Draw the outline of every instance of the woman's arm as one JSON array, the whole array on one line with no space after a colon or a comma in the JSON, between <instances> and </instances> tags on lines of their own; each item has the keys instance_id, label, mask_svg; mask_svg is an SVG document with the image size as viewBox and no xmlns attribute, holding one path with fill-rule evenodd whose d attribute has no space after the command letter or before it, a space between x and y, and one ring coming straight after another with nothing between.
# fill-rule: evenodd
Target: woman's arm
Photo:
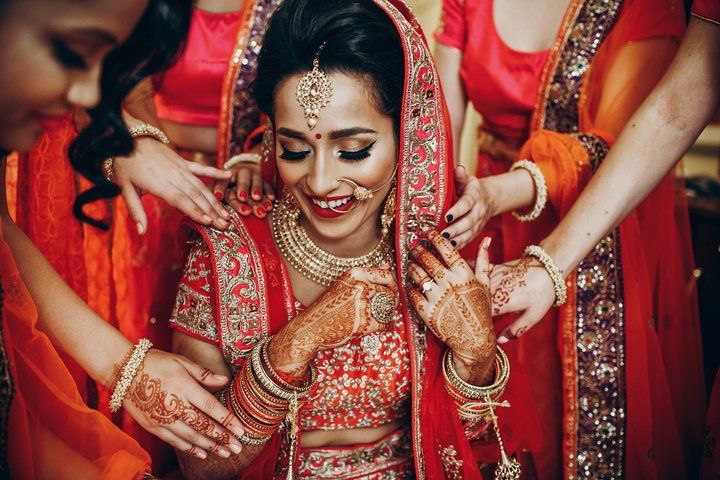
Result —
<instances>
[{"instance_id":1,"label":"woman's arm","mask_svg":"<svg viewBox=\"0 0 720 480\"><path fill-rule=\"evenodd\" d=\"M5 192L5 161L0 166L0 218L2 222L3 236L9 246L20 274L38 310L38 328L49 336L57 346L70 355L94 379L104 386L110 386L113 375L132 345L122 334L93 312L61 278L30 240L11 219L7 207ZM209 386L223 385L228 379L205 374L201 368L180 357L155 350L151 350L146 357L144 369L151 378L164 383L166 393L174 394L185 401L189 408L198 408L210 417L214 418L212 436L224 434L228 430L220 424L228 425L228 429L241 431L239 421L197 383L202 382ZM186 425L180 421L161 423L149 412L144 412L126 398L124 405L128 412L146 429L177 448L188 449L197 442L201 450L215 446L219 448L214 441L198 437L193 430L189 432Z\"/></svg>"},{"instance_id":2,"label":"woman's arm","mask_svg":"<svg viewBox=\"0 0 720 480\"><path fill-rule=\"evenodd\" d=\"M449 111L453 135L453 150L457 158L460 151L460 141L464 123L467 100L460 76L460 68L462 60L462 52L458 49L438 43L435 47L433 54L438 72L441 82L443 92Z\"/></svg>"},{"instance_id":3,"label":"woman's arm","mask_svg":"<svg viewBox=\"0 0 720 480\"><path fill-rule=\"evenodd\" d=\"M716 110L720 96L720 26L693 17L677 54L669 68L655 88L630 119L602 164L563 220L541 244L565 275L569 274L606 233L614 227L645 198L690 147ZM498 309L497 313L524 311L523 315L510 325L503 334L511 338L519 331L526 331L543 317L555 299L552 283L542 268L520 271L514 290L508 291L510 301ZM509 272L513 270L511 266L502 270Z\"/></svg>"}]
</instances>

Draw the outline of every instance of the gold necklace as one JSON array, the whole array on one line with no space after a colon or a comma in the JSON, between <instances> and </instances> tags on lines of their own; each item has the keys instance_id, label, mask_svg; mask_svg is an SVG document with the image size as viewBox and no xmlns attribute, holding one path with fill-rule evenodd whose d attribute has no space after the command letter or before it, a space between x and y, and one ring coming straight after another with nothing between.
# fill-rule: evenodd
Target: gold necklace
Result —
<instances>
[{"instance_id":1,"label":"gold necklace","mask_svg":"<svg viewBox=\"0 0 720 480\"><path fill-rule=\"evenodd\" d=\"M352 268L357 267L374 267L384 263L391 263L393 258L392 250L388 236L384 235L375 247L367 254L357 257L338 257L323 250L312 241L300 223L300 210L295 203L290 194L286 194L275 205L272 212L272 233L277 246L285 259L301 274L312 281L326 287L330 286L336 279Z\"/></svg>"}]
</instances>

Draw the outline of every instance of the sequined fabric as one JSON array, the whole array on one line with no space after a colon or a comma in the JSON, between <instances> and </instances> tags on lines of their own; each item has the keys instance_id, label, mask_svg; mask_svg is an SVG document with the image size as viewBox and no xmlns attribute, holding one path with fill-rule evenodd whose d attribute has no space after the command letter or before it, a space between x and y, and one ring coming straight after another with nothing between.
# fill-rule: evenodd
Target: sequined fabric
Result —
<instances>
[{"instance_id":1,"label":"sequined fabric","mask_svg":"<svg viewBox=\"0 0 720 480\"><path fill-rule=\"evenodd\" d=\"M408 432L398 430L371 444L351 447L301 448L299 452L299 465L295 475L299 478L350 480L404 480L413 478L412 448L410 442L410 436ZM282 471L276 473L275 479L284 479L286 472Z\"/></svg>"}]
</instances>

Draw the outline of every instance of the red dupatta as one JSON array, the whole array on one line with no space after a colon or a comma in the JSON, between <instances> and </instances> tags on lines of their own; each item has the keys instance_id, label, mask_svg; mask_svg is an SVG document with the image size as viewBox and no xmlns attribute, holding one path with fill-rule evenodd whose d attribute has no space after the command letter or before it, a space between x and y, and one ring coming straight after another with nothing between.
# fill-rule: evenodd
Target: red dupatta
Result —
<instances>
[{"instance_id":1,"label":"red dupatta","mask_svg":"<svg viewBox=\"0 0 720 480\"><path fill-rule=\"evenodd\" d=\"M408 7L399 0L376 0L376 4L392 19L403 45L406 76L399 141L397 205L394 235L397 275L400 281L401 305L411 357L411 431L416 477L421 478L480 478L477 461L496 461L499 456L497 444L493 442L471 446L458 416L454 403L445 390L441 367L441 359L445 346L421 324L411 310L405 292L409 251L424 235L424 231L443 227L443 215L453 200L451 131L438 76L422 31ZM226 362L238 368L254 345L261 339L276 332L296 315L291 288L283 260L276 249L267 220L233 214L234 227L222 232L206 227L196 226L210 255L210 273L211 317L217 328L217 339ZM242 474L241 478L272 478L276 473L287 469L289 448L284 430L280 430L266 445L263 451ZM283 190L277 178L273 150L272 125L265 130L262 167L265 179ZM507 412L500 412L505 443L512 444L514 435Z\"/></svg>"}]
</instances>

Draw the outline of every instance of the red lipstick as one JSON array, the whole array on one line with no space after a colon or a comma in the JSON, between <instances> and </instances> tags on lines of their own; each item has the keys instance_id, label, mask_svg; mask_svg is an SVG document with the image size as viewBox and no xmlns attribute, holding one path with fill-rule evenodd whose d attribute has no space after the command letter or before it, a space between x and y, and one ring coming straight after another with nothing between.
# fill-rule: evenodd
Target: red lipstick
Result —
<instances>
[{"instance_id":1,"label":"red lipstick","mask_svg":"<svg viewBox=\"0 0 720 480\"><path fill-rule=\"evenodd\" d=\"M305 194L309 201L308 203L313 211L318 217L331 219L339 217L351 210L355 205L357 201L352 195L325 197L321 197ZM349 199L345 204L335 206L332 210L327 204L328 202L333 201L344 200ZM327 205L324 209L322 205Z\"/></svg>"}]
</instances>

